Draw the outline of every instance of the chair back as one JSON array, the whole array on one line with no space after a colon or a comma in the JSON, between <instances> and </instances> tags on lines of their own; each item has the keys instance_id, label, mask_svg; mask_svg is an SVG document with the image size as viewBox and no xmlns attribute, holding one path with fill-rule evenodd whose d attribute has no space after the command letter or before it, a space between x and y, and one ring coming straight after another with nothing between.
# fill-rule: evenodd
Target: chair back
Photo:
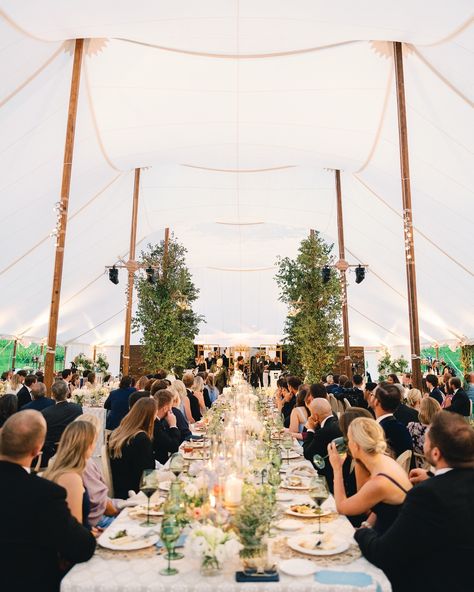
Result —
<instances>
[{"instance_id":1,"label":"chair back","mask_svg":"<svg viewBox=\"0 0 474 592\"><path fill-rule=\"evenodd\" d=\"M328 400L331 406L332 411L337 414L339 410L338 406L338 402L334 395L332 393L328 393Z\"/></svg>"},{"instance_id":2,"label":"chair back","mask_svg":"<svg viewBox=\"0 0 474 592\"><path fill-rule=\"evenodd\" d=\"M409 473L412 459L413 452L411 450L407 450L401 454L396 460L399 465L404 469L407 474Z\"/></svg>"},{"instance_id":3,"label":"chair back","mask_svg":"<svg viewBox=\"0 0 474 592\"><path fill-rule=\"evenodd\" d=\"M344 398L343 403L344 407L344 411L345 410L349 409L352 405L351 404L347 398Z\"/></svg>"},{"instance_id":4,"label":"chair back","mask_svg":"<svg viewBox=\"0 0 474 592\"><path fill-rule=\"evenodd\" d=\"M110 498L114 498L113 491L113 483L110 462L107 445L105 443L101 448L101 461L102 475L105 482L108 488L108 494Z\"/></svg>"}]
</instances>

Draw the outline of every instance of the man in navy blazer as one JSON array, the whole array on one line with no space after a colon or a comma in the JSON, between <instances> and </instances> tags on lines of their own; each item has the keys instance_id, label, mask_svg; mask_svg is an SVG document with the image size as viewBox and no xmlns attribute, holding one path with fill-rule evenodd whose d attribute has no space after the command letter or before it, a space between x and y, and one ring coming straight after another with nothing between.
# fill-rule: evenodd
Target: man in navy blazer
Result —
<instances>
[{"instance_id":1,"label":"man in navy blazer","mask_svg":"<svg viewBox=\"0 0 474 592\"><path fill-rule=\"evenodd\" d=\"M405 426L395 418L394 413L401 403L401 393L396 385L383 382L377 386L371 397L370 404L374 411L376 420L384 430L386 439L389 447L396 458L405 451L413 449L413 443L410 434Z\"/></svg>"},{"instance_id":2,"label":"man in navy blazer","mask_svg":"<svg viewBox=\"0 0 474 592\"><path fill-rule=\"evenodd\" d=\"M129 397L136 389L132 386L133 382L133 378L130 376L123 376L120 382L118 389L110 392L109 396L105 402L104 407L108 412L106 420L106 429L113 430L119 426L121 421L127 414L129 410Z\"/></svg>"},{"instance_id":3,"label":"man in navy blazer","mask_svg":"<svg viewBox=\"0 0 474 592\"><path fill-rule=\"evenodd\" d=\"M446 407L446 410L452 412L457 413L465 417L469 417L471 413L471 405L470 400L466 392L462 388L461 380L457 377L449 378L449 388L454 394L449 407Z\"/></svg>"},{"instance_id":4,"label":"man in navy blazer","mask_svg":"<svg viewBox=\"0 0 474 592\"><path fill-rule=\"evenodd\" d=\"M18 411L33 400L31 393L32 385L37 382L37 378L34 374L29 374L25 379L22 388L18 391L17 395L18 405Z\"/></svg>"}]
</instances>

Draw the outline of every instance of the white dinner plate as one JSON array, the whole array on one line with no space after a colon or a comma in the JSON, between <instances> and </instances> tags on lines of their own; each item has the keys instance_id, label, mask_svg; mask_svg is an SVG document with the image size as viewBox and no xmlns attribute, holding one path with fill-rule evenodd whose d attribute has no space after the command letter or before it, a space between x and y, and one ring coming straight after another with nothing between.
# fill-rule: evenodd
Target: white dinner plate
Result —
<instances>
[{"instance_id":1,"label":"white dinner plate","mask_svg":"<svg viewBox=\"0 0 474 592\"><path fill-rule=\"evenodd\" d=\"M143 516L148 516L148 508L147 504L141 504L130 509L128 513L130 517ZM161 506L159 510L151 509L158 504L150 504L151 508L149 512L149 516L163 516L164 514L163 509L162 511Z\"/></svg>"},{"instance_id":2,"label":"white dinner plate","mask_svg":"<svg viewBox=\"0 0 474 592\"><path fill-rule=\"evenodd\" d=\"M289 485L288 483L284 482L283 482L281 486L286 489L293 490L308 490L309 488L309 483L303 483L300 485Z\"/></svg>"},{"instance_id":3,"label":"white dinner plate","mask_svg":"<svg viewBox=\"0 0 474 592\"><path fill-rule=\"evenodd\" d=\"M317 548L313 546L322 537L319 535L299 535L288 539L287 543L290 548L301 553L314 556L325 556L334 555L346 551L349 547L349 542L343 540L339 538L334 537L331 543L331 548ZM301 544L307 542L310 543L311 547L303 546Z\"/></svg>"},{"instance_id":4,"label":"white dinner plate","mask_svg":"<svg viewBox=\"0 0 474 592\"><path fill-rule=\"evenodd\" d=\"M327 509L321 509L321 513L313 513L309 514L299 513L294 511L289 508L284 512L289 515L294 516L301 518L316 518L319 516L325 516L331 514L331 510Z\"/></svg>"},{"instance_id":5,"label":"white dinner plate","mask_svg":"<svg viewBox=\"0 0 474 592\"><path fill-rule=\"evenodd\" d=\"M288 519L283 519L281 520L275 524L275 527L280 530L289 531L300 530L303 526L303 524L294 520Z\"/></svg>"},{"instance_id":6,"label":"white dinner plate","mask_svg":"<svg viewBox=\"0 0 474 592\"><path fill-rule=\"evenodd\" d=\"M284 573L291 576L296 576L300 577L307 576L314 574L317 570L317 566L311 561L306 559L296 558L284 560L278 563L278 568Z\"/></svg>"},{"instance_id":7,"label":"white dinner plate","mask_svg":"<svg viewBox=\"0 0 474 592\"><path fill-rule=\"evenodd\" d=\"M159 534L154 534L144 538L146 532L141 528L127 526L127 527L123 529L127 531L127 541L120 542L121 538L116 540L111 539L118 531L122 530L119 525L114 528L108 528L97 540L100 546L115 551L129 551L142 549L150 547L156 544L159 539Z\"/></svg>"},{"instance_id":8,"label":"white dinner plate","mask_svg":"<svg viewBox=\"0 0 474 592\"><path fill-rule=\"evenodd\" d=\"M301 457L301 454L294 450L290 450L288 454L286 450L282 449L281 455L282 461L283 462L287 460L285 459L296 459Z\"/></svg>"},{"instance_id":9,"label":"white dinner plate","mask_svg":"<svg viewBox=\"0 0 474 592\"><path fill-rule=\"evenodd\" d=\"M204 457L202 450L202 449L192 453L184 453L183 456L184 460L204 460Z\"/></svg>"}]
</instances>

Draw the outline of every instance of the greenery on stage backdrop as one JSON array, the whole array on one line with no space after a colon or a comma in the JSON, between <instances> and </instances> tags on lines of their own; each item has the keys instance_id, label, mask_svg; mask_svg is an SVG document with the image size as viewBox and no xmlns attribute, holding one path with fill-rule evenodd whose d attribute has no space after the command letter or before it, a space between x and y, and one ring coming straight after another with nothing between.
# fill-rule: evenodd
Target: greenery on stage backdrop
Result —
<instances>
[{"instance_id":1,"label":"greenery on stage backdrop","mask_svg":"<svg viewBox=\"0 0 474 592\"><path fill-rule=\"evenodd\" d=\"M402 354L399 358L392 359L390 354L388 350L385 350L384 354L379 360L377 369L379 374L378 380L383 381L387 379L388 375L393 373L398 374L402 374L410 369L409 363Z\"/></svg>"},{"instance_id":2,"label":"greenery on stage backdrop","mask_svg":"<svg viewBox=\"0 0 474 592\"><path fill-rule=\"evenodd\" d=\"M149 244L141 256L141 262L147 266L156 268L154 283L150 282L148 277L137 274L135 282L137 290L138 302L136 314L133 320L133 331L142 331L141 343L144 347L144 358L149 368L154 369L163 368L170 371L172 367L186 367L189 359L194 358L194 341L198 333L198 324L205 319L192 311L192 303L197 299L199 291L195 286L185 261L186 250L171 233L169 241L168 254L163 262L164 240L157 245Z\"/></svg>"},{"instance_id":3,"label":"greenery on stage backdrop","mask_svg":"<svg viewBox=\"0 0 474 592\"><path fill-rule=\"evenodd\" d=\"M37 371L40 363L41 349L41 344L32 343L26 346L18 342L16 358L16 370L25 369ZM5 339L0 339L0 373L11 369L14 343L13 340ZM59 370L64 368L64 346L56 346L55 369Z\"/></svg>"},{"instance_id":4,"label":"greenery on stage backdrop","mask_svg":"<svg viewBox=\"0 0 474 592\"><path fill-rule=\"evenodd\" d=\"M275 277L280 290L279 300L288 305L289 310L285 324L285 343L287 347L290 372L309 381L320 381L323 374L332 370L336 361L339 345L342 337L341 328L341 298L339 272L331 268L331 279L327 284L322 283L321 268L326 265L332 265L334 261L332 253L333 245L327 242L316 232L302 241L296 259L282 258L277 259L278 272Z\"/></svg>"}]
</instances>

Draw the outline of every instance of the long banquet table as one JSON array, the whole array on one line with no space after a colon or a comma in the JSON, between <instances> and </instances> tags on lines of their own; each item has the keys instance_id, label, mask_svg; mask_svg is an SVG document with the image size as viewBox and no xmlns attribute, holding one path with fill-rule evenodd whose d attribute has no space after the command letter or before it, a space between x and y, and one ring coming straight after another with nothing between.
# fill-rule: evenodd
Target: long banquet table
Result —
<instances>
[{"instance_id":1,"label":"long banquet table","mask_svg":"<svg viewBox=\"0 0 474 592\"><path fill-rule=\"evenodd\" d=\"M99 550L90 561L75 566L64 578L61 587L61 592L162 592L166 591L181 592L204 592L210 589L231 592L243 591L248 592L305 592L316 590L331 592L390 592L392 587L382 572L360 556L349 564L329 566L321 565L320 569L329 569L339 571L363 572L372 576L373 584L363 588L351 585L332 585L316 583L313 576L293 577L280 573L280 582L256 583L236 583L235 578L235 571L242 569L239 561L229 562L218 576L201 576L199 560L188 556L172 563L180 572L173 576L163 576L158 573L166 564L166 560L160 555L151 550L151 555L146 556L140 551L115 556L113 552ZM340 516L323 524L323 531L334 532L346 539L352 541L353 528L347 518ZM124 510L117 519L114 527L126 528L134 521L128 515L128 510ZM272 547L284 536L291 536L291 533L283 533L269 540ZM314 532L316 526L313 522L297 532ZM304 504L308 499L303 494L294 498ZM333 506L334 502L331 497L326 503ZM273 556L277 563L283 558Z\"/></svg>"}]
</instances>

